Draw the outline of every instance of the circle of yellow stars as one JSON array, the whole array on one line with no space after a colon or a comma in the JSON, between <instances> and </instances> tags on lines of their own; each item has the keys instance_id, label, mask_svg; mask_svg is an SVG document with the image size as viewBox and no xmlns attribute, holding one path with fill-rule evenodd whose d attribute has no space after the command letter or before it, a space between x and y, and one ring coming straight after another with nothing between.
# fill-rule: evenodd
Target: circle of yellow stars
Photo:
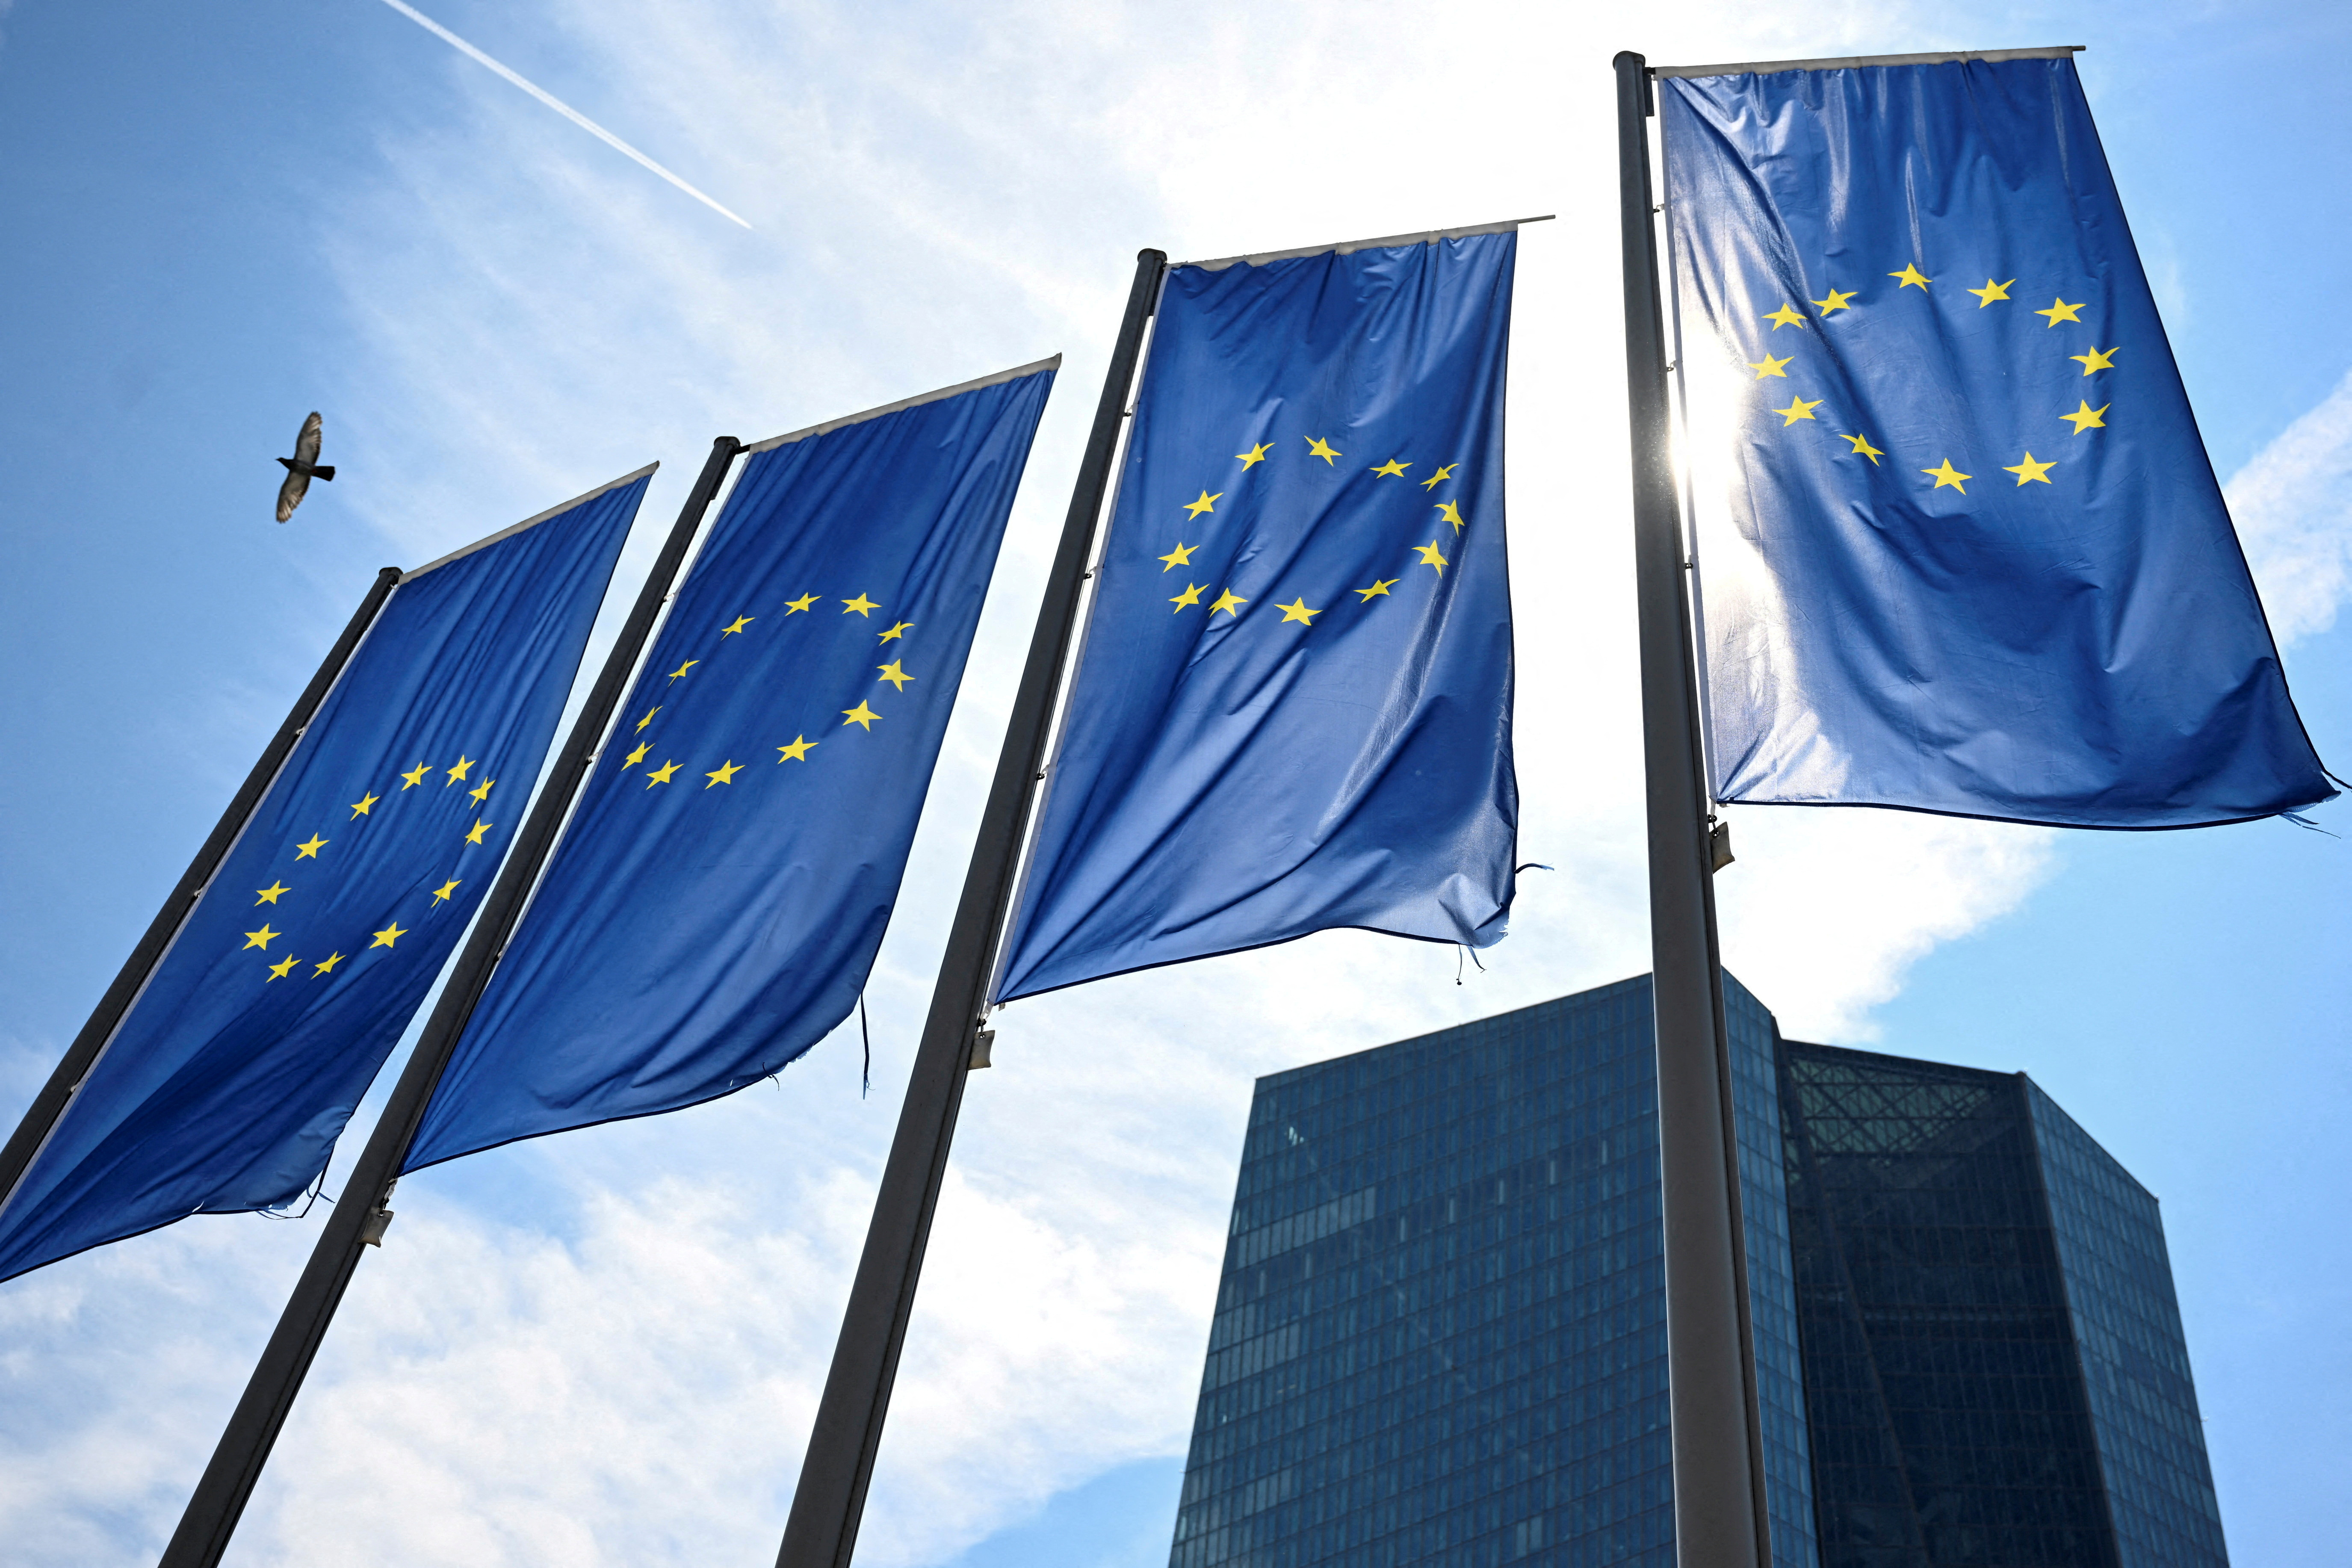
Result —
<instances>
[{"instance_id":1,"label":"circle of yellow stars","mask_svg":"<svg viewBox=\"0 0 2352 1568\"><path fill-rule=\"evenodd\" d=\"M652 703L625 735L635 745L622 759L619 776L643 767L644 793L702 777L702 792L732 785L751 764L727 755L711 770L664 754L657 766L652 759L659 753L656 741L646 733L669 703ZM836 601L835 616L856 616L876 628L877 649L898 644L888 661L876 666L875 684L900 693L919 679L905 668L905 650L916 623L898 618L884 625L875 617L885 605L862 591ZM835 731L848 728L869 734L887 715L873 707L870 696L838 712L838 722L829 726ZM806 762L829 738L821 725L819 738L812 739L803 730L787 742L773 745L776 765ZM812 591L782 603L782 616L770 617L771 629L778 619L788 625L796 615L820 616L826 597ZM719 647L723 649L730 637L752 637L762 616L743 612L718 628ZM691 677L704 659L685 659L677 669L665 673L663 691ZM1201 510L1207 510L1218 498L1204 493Z\"/></svg>"},{"instance_id":2,"label":"circle of yellow stars","mask_svg":"<svg viewBox=\"0 0 2352 1568\"><path fill-rule=\"evenodd\" d=\"M1436 529L1427 543L1412 547L1414 565L1429 566L1436 582L1453 563L1444 552L1468 524L1456 500L1431 500L1429 505L1438 513L1437 523L1451 527L1451 534ZM1220 613L1238 621L1250 600L1223 586L1213 601L1202 598L1212 585L1191 582L1188 575L1181 591L1168 597L1175 616L1199 606L1212 622ZM1376 481L1391 478L1417 485L1427 492L1456 479L1462 462L1435 465L1427 479L1412 478L1417 461L1395 454L1381 463L1362 465ZM1347 455L1322 437L1304 436L1304 460L1337 470ZM1310 626L1329 606L1307 606L1302 594L1287 605L1274 603L1282 623ZM1214 515L1217 501L1224 500L1228 491L1211 492L1202 486L1193 501L1180 503L1189 523ZM1192 565L1192 556L1202 545L1178 539L1167 553L1152 557L1161 563L1162 574ZM1260 464L1277 459L1276 441L1258 442L1234 456L1244 477ZM1378 598L1391 597L1403 574L1352 589L1361 608Z\"/></svg>"},{"instance_id":3,"label":"circle of yellow stars","mask_svg":"<svg viewBox=\"0 0 2352 1568\"><path fill-rule=\"evenodd\" d=\"M295 868L289 874L303 878L302 861L317 861L321 871L327 870L337 841L369 829L349 827L348 824L378 820L378 807L394 808L409 791L426 786L436 773L444 791L468 784L464 794L476 804L471 825L461 836L463 845L487 847L488 834L499 825L488 819L489 797L499 780L478 773L482 760L461 753L456 763L444 768L424 760L386 784L383 794L364 788L359 800L345 803L349 813L333 837L315 828L305 840L293 843ZM331 976L352 956L334 947L324 959L307 959L270 944L291 936L270 924L273 918L287 918L294 909L282 901L299 890L276 876L269 886L255 889L255 907L270 906L273 912L257 930L244 932L241 951L258 951L264 955L265 984L289 978L307 966L310 979ZM359 952L379 948L397 951L397 942L415 931L395 916L382 930L374 931ZM454 900L465 879L452 877L430 893L425 907L425 914Z\"/></svg>"},{"instance_id":4,"label":"circle of yellow stars","mask_svg":"<svg viewBox=\"0 0 2352 1568\"><path fill-rule=\"evenodd\" d=\"M1978 476L1957 468L1949 455L1939 453L1937 466L1918 468L1930 493L1948 487L1966 496L1968 483ZM2052 484L2050 473L2063 459L2039 458L2027 449L2014 465L2000 465L2020 489L2032 483ZM2070 425L2074 437L2105 427L2111 403L2094 407L2084 395L2074 412L2055 414L2053 422ZM1781 418L1783 431L1804 422L1818 422L1826 398L1807 399L1791 390L1787 405L1768 408ZM1987 277L1981 286L1965 289L1979 310L2014 303L2011 292L2020 279ZM2064 325L2086 326L2080 317L2088 301L2069 301L2055 294L2049 307L2034 310L2053 331ZM1768 345L1759 360L1743 362L1758 383L1773 377L1786 382L1797 353L1776 355ZM1845 290L1831 288L1823 300L1807 300L1825 324L1842 311L1853 311L1864 289ZM1888 451L1872 442L1867 431L1832 431L1850 447L1847 455L1880 468ZM2101 349L2094 340L2083 353L2066 356L2082 366L2085 379L2113 368L2121 345ZM1786 328L1809 329L1812 320L1786 300L1776 310L1760 314L1775 335ZM1914 288L1929 296L1937 279L1907 261L1902 268L1885 274L1895 281L1895 295Z\"/></svg>"}]
</instances>

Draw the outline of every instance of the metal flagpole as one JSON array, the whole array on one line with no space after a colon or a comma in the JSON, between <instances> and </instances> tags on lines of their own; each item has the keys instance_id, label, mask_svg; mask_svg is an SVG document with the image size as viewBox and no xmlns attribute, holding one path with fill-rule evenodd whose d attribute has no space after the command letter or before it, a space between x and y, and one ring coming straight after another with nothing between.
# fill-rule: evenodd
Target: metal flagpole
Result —
<instances>
[{"instance_id":1,"label":"metal flagpole","mask_svg":"<svg viewBox=\"0 0 2352 1568\"><path fill-rule=\"evenodd\" d=\"M488 980L582 783L702 521L742 444L719 437L603 667L550 776L481 910L468 941L329 1217L315 1248L162 1559L162 1568L212 1568L219 1563L366 1245L380 1245L393 1214L384 1206L441 1073Z\"/></svg>"},{"instance_id":2,"label":"metal flagpole","mask_svg":"<svg viewBox=\"0 0 2352 1568\"><path fill-rule=\"evenodd\" d=\"M0 1152L0 1208L3 1208L210 881L402 575L400 568L382 568L356 611L132 952Z\"/></svg>"},{"instance_id":3,"label":"metal flagpole","mask_svg":"<svg viewBox=\"0 0 2352 1568\"><path fill-rule=\"evenodd\" d=\"M1167 258L1162 251L1142 250L1040 611L855 1280L778 1557L779 1568L846 1568L851 1560L976 1037L982 1024L994 950L1008 915L1021 845L1030 813L1128 397Z\"/></svg>"},{"instance_id":4,"label":"metal flagpole","mask_svg":"<svg viewBox=\"0 0 2352 1568\"><path fill-rule=\"evenodd\" d=\"M1627 359L1646 797L1675 1532L1683 1568L1768 1568L1771 1559L1741 1222L1731 1084L1713 889L1708 785L1704 778L1684 546L1670 454L1668 374L1647 140L1652 86L1643 56L1616 55Z\"/></svg>"}]
</instances>

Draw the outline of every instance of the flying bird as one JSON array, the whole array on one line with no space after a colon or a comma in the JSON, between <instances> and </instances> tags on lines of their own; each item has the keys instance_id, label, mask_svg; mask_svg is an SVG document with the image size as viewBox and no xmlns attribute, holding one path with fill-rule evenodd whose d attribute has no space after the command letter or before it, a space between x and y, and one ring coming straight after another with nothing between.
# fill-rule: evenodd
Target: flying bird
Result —
<instances>
[{"instance_id":1,"label":"flying bird","mask_svg":"<svg viewBox=\"0 0 2352 1568\"><path fill-rule=\"evenodd\" d=\"M298 436L294 458L279 458L275 460L289 470L278 492L275 519L281 524L289 521L306 495L311 478L331 481L335 478L335 467L316 464L322 444L322 419L315 410L308 416Z\"/></svg>"}]
</instances>

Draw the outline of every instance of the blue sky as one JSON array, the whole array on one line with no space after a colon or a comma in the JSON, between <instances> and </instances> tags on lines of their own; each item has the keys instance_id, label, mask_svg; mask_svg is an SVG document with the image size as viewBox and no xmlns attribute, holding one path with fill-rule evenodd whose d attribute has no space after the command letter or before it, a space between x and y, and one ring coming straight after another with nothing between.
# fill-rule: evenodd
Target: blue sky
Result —
<instances>
[{"instance_id":1,"label":"blue sky","mask_svg":"<svg viewBox=\"0 0 2352 1568\"><path fill-rule=\"evenodd\" d=\"M1066 354L875 988L876 1094L857 1097L855 1040L824 1045L778 1083L692 1112L500 1151L404 1183L391 1247L368 1259L238 1538L237 1563L764 1562L780 1527L1020 648L1136 247L1201 257L1557 210L1523 240L1510 413L1526 850L1561 869L1528 890L1490 973L1456 988L1450 954L1348 934L1106 984L1013 1007L968 1105L859 1559L878 1568L1119 1568L1162 1560L1252 1076L1617 978L1644 966L1607 58L1630 46L1664 63L2061 42L2089 44L2081 68L2216 466L2230 486L2308 727L2339 773L2352 752L2352 258L2339 78L2352 16L2330 5L1827 6L1768 19L1735 4L1660 6L1628 31L1612 10L1569 5L822 5L443 0L420 7L745 216L737 228L373 0L19 1L0 10L0 638L21 682L0 796L0 1117L28 1100L379 565L413 564L657 458L665 463L622 578L633 583L713 434L757 438L1062 350ZM2335 1499L2352 1490L2352 1247L2346 1235L2347 844L2275 823L2175 835L2066 835L1880 814L1744 811L1723 888L1727 959L1796 1036L2031 1073L2162 1198L2228 1532L2239 1561L2292 1567L2341 1560ZM204 1218L0 1286L0 1536L29 1564L152 1562L316 1232L314 1222ZM314 406L341 473L282 529L268 520L279 455Z\"/></svg>"}]
</instances>

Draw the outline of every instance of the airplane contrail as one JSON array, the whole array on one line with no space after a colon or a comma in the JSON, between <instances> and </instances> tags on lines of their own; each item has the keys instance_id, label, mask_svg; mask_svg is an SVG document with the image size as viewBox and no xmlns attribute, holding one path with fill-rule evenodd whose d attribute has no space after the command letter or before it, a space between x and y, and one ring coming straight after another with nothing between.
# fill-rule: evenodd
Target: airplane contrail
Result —
<instances>
[{"instance_id":1,"label":"airplane contrail","mask_svg":"<svg viewBox=\"0 0 2352 1568\"><path fill-rule=\"evenodd\" d=\"M650 158L499 61L400 0L383 0L383 3L689 195L750 231L752 226L746 220Z\"/></svg>"}]
</instances>

